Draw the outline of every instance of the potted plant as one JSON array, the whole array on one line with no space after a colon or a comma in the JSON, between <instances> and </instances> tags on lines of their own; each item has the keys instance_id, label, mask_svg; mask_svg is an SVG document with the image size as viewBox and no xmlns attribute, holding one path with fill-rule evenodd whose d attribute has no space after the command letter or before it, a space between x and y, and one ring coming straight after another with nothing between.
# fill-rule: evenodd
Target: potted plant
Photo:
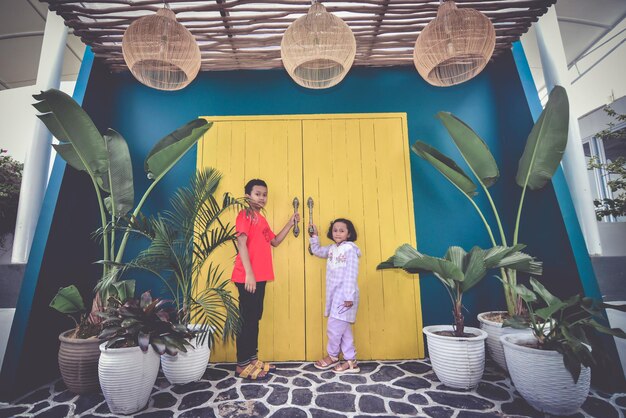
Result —
<instances>
[{"instance_id":1,"label":"potted plant","mask_svg":"<svg viewBox=\"0 0 626 418\"><path fill-rule=\"evenodd\" d=\"M216 199L215 194L222 176L215 170L210 168L198 171L187 187L180 187L170 200L171 209L158 214L142 225L138 225L134 232L150 238L150 245L133 260L124 265L123 269L136 268L151 272L160 279L172 297L180 323L192 330L199 331L199 335L191 342L193 347L176 356L165 354L162 358L162 367L167 380L174 384L188 383L200 379L205 372L215 337L220 337L225 341L234 338L240 326L237 300L226 287L230 280L224 278L218 265L207 264L214 251L222 245L235 242L236 237L234 227L220 220L223 214L233 209L245 207L245 201L226 194L220 202Z\"/></svg>"},{"instance_id":2,"label":"potted plant","mask_svg":"<svg viewBox=\"0 0 626 418\"><path fill-rule=\"evenodd\" d=\"M98 335L102 328L100 324L96 324L89 320L89 313L76 286L71 285L59 290L49 306L61 313L65 314L74 321L76 327L59 334L60 346L58 356L59 367L65 384L71 392L81 394L93 392L100 388L97 373L97 369L100 352L99 346L102 342ZM134 294L135 282L131 280L117 282L113 285L112 294L121 300L125 300Z\"/></svg>"},{"instance_id":3,"label":"potted plant","mask_svg":"<svg viewBox=\"0 0 626 418\"><path fill-rule=\"evenodd\" d=\"M431 164L467 198L478 214L484 225L493 246L514 246L518 244L520 222L524 200L527 190L537 190L543 188L551 178L559 165L567 143L569 115L569 105L566 90L560 86L555 86L543 111L529 134L524 151L520 159L515 181L522 188L516 216L512 237L505 234L500 215L488 189L496 183L500 175L495 159L484 141L465 123L450 113L442 112L437 114L487 198L497 225L498 235L494 233L483 212L474 200L478 187L468 174L458 166L456 162L424 142L418 141L413 144L412 149L417 155ZM482 328L489 333L487 344L490 356L506 371L506 365L499 336L504 332L520 332L509 328L510 331L502 330L502 319L522 314L524 306L515 295L513 290L517 281L517 270L503 268L500 273L502 279L507 311L484 312L478 316Z\"/></svg>"},{"instance_id":4,"label":"potted plant","mask_svg":"<svg viewBox=\"0 0 626 418\"><path fill-rule=\"evenodd\" d=\"M101 331L98 327L99 319L95 312L102 310L101 301L106 300L115 289L112 285L119 280L119 272L115 263L121 263L130 233L130 226L139 216L144 203L156 185L212 125L203 119L193 120L158 141L146 158L144 168L151 183L135 207L135 201L131 159L126 141L119 133L109 128L103 137L87 113L68 95L58 90L52 89L33 96L38 102L33 105L42 114L37 115L60 142L53 145L58 154L73 168L85 172L90 176L97 198L102 226L100 231L103 253L101 263L103 267L102 275L97 285L97 292L92 304L92 313L82 323L80 332L65 332L60 335L63 344L77 343L76 347L66 349L68 354L74 353L84 359L91 358L93 363L84 370L92 370L94 374L84 378L88 381L78 394L97 389L95 372L99 353L98 346L94 344L83 344L80 340L96 335ZM70 379L68 373L82 376L85 374L72 369L71 363L82 364L78 361L68 360L68 364L60 369L64 380ZM84 350L90 350L91 354L80 353ZM78 391L78 384L71 384Z\"/></svg>"},{"instance_id":5,"label":"potted plant","mask_svg":"<svg viewBox=\"0 0 626 418\"><path fill-rule=\"evenodd\" d=\"M462 298L464 293L473 287L483 279L489 269L506 267L531 272L541 272L541 265L531 257L519 251L525 246L521 244L509 248L498 246L485 250L475 246L469 253L457 246L449 247L443 259L422 254L408 244L404 244L396 250L395 254L386 261L378 265L377 269L400 268L412 274L425 272L432 273L446 287L453 306L454 325L445 325L427 326L422 330L427 337L427 343L432 366L439 380L449 387L466 389L475 387L483 375L485 350L484 341L487 337L487 333L477 328L465 327L464 322Z\"/></svg>"},{"instance_id":6,"label":"potted plant","mask_svg":"<svg viewBox=\"0 0 626 418\"><path fill-rule=\"evenodd\" d=\"M558 415L568 415L576 413L589 394L591 367L604 359L601 347L594 335L595 331L626 339L626 334L623 330L609 328L602 324L604 309L616 309L626 312L626 305L609 305L576 295L566 300L562 300L553 295L539 282L532 277L530 281L533 291L518 283L513 290L523 301L530 315L524 316L516 316L506 320L504 324L519 328L526 328L530 325L533 335L519 334L508 334L501 337L509 372L514 385L523 398L534 408L544 413Z\"/></svg>"},{"instance_id":7,"label":"potted plant","mask_svg":"<svg viewBox=\"0 0 626 418\"><path fill-rule=\"evenodd\" d=\"M106 310L99 313L105 326L99 338L109 340L99 345L101 353L98 366L98 375L104 396L111 412L117 414L131 414L145 407L148 401L158 374L160 359L159 355L166 353L176 355L180 352L185 352L190 345L187 340L195 335L185 327L176 323L176 311L169 301L161 299L153 299L149 291L142 294L140 299L129 299L123 301L113 296L109 298Z\"/></svg>"}]
</instances>

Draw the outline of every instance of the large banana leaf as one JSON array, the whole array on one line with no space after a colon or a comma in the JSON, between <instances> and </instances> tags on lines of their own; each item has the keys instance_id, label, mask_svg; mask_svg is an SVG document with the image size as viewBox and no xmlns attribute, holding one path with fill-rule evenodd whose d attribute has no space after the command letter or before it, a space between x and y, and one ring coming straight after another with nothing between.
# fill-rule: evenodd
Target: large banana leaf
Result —
<instances>
[{"instance_id":1,"label":"large banana leaf","mask_svg":"<svg viewBox=\"0 0 626 418\"><path fill-rule=\"evenodd\" d=\"M477 194L476 192L477 186L454 161L429 145L421 141L416 141L411 148L417 155L427 161L432 165L454 185L470 198Z\"/></svg>"},{"instance_id":2,"label":"large banana leaf","mask_svg":"<svg viewBox=\"0 0 626 418\"><path fill-rule=\"evenodd\" d=\"M186 152L209 130L213 123L202 119L195 119L182 126L158 141L148 155L144 164L144 168L150 178L157 180L167 173Z\"/></svg>"},{"instance_id":3,"label":"large banana leaf","mask_svg":"<svg viewBox=\"0 0 626 418\"><path fill-rule=\"evenodd\" d=\"M550 94L548 102L539 119L529 134L524 152L520 160L516 177L517 184L522 187L528 186L532 190L541 189L551 179L561 160L565 150L567 142L569 117L569 106L567 94L564 88L560 86L555 86Z\"/></svg>"},{"instance_id":4,"label":"large banana leaf","mask_svg":"<svg viewBox=\"0 0 626 418\"><path fill-rule=\"evenodd\" d=\"M112 129L108 129L104 136L109 156L110 166L110 182L108 177L103 178L102 188L110 193L115 205L115 212L117 216L123 216L133 209L134 205L134 190L132 164L127 142L119 133ZM110 198L107 207L110 207Z\"/></svg>"},{"instance_id":5,"label":"large banana leaf","mask_svg":"<svg viewBox=\"0 0 626 418\"><path fill-rule=\"evenodd\" d=\"M494 158L486 144L469 126L452 114L448 112L439 112L437 116L449 133L463 157L477 178L487 187L495 184L499 177L499 170Z\"/></svg>"},{"instance_id":6,"label":"large banana leaf","mask_svg":"<svg viewBox=\"0 0 626 418\"><path fill-rule=\"evenodd\" d=\"M55 147L61 156L72 166L77 169L87 171L96 181L107 175L109 166L108 161L108 155L105 144L104 139L87 113L68 95L58 90L50 89L32 97L41 102L32 105L39 111L45 113L38 116L50 131L62 144ZM72 149L68 146L62 143L71 144Z\"/></svg>"}]
</instances>

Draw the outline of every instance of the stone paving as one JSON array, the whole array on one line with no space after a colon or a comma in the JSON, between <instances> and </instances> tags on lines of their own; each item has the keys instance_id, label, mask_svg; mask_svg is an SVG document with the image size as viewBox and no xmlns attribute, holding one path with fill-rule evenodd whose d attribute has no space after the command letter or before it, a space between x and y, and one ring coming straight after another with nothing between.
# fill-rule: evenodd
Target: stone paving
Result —
<instances>
[{"instance_id":1,"label":"stone paving","mask_svg":"<svg viewBox=\"0 0 626 418\"><path fill-rule=\"evenodd\" d=\"M161 373L156 383L148 407L134 416L143 418L180 417L259 417L290 418L308 417L317 418L411 416L442 418L518 417L543 417L544 415L533 410L515 391L510 381L489 361L482 381L475 390L469 391L451 389L440 383L433 372L428 361L410 361L360 362L361 374L339 375L331 371L320 372L309 363L280 363L270 379L260 383L251 383L234 377L234 364L211 364L200 381L184 385L170 385ZM78 397L67 390L60 380L37 390L10 404L0 403L0 417L112 417L101 393ZM581 410L573 417L619 418L626 414L626 394L607 394L593 390Z\"/></svg>"}]
</instances>

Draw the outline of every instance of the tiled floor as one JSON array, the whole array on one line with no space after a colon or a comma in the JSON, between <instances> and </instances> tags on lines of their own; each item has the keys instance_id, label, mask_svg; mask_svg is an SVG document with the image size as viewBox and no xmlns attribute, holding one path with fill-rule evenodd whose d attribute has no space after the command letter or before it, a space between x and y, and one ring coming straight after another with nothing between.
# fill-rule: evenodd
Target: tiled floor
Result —
<instances>
[{"instance_id":1,"label":"tiled floor","mask_svg":"<svg viewBox=\"0 0 626 418\"><path fill-rule=\"evenodd\" d=\"M282 363L270 379L261 383L244 382L234 376L234 366L230 364L211 364L201 381L181 386L171 386L161 374L157 381L148 408L134 416L141 417L310 417L314 418L406 416L464 418L520 416L543 417L527 405L516 393L507 378L489 362L482 381L475 391L450 390L438 381L427 361L402 361L398 362L361 362L362 373L355 375L337 375L332 372L320 372L308 363ZM111 417L103 395L76 396L68 392L60 380L29 394L10 405L0 403L0 417ZM622 418L626 410L626 394L606 394L592 390L589 397L576 417Z\"/></svg>"}]
</instances>

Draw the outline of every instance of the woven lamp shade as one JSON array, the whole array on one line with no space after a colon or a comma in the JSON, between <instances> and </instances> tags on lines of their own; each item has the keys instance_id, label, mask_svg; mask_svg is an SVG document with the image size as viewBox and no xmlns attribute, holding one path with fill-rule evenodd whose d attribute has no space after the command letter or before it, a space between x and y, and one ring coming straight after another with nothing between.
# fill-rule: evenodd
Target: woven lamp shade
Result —
<instances>
[{"instance_id":1,"label":"woven lamp shade","mask_svg":"<svg viewBox=\"0 0 626 418\"><path fill-rule=\"evenodd\" d=\"M156 14L140 18L132 23L125 32L122 41L122 50L125 62L136 79L146 86L161 90L178 90L185 87L194 80L199 71L201 63L200 51L193 35L182 25L176 21L175 14L169 9L164 8L158 10Z\"/></svg>"},{"instance_id":2,"label":"woven lamp shade","mask_svg":"<svg viewBox=\"0 0 626 418\"><path fill-rule=\"evenodd\" d=\"M339 83L345 76L353 64L356 52L356 43L354 35L348 25L341 19L326 11L325 7L319 3L314 3L306 15L299 18L290 25L284 34L281 43L281 56L283 64L291 78L298 84L304 87L312 89L322 89L331 87Z\"/></svg>"},{"instance_id":3,"label":"woven lamp shade","mask_svg":"<svg viewBox=\"0 0 626 418\"><path fill-rule=\"evenodd\" d=\"M479 11L466 8L458 9L453 1L446 1L439 6L437 16L422 31L418 37L415 45L413 57L415 66L420 75L429 83L435 86L452 86L471 79L481 72L493 54L496 39L494 27L489 19Z\"/></svg>"}]
</instances>

